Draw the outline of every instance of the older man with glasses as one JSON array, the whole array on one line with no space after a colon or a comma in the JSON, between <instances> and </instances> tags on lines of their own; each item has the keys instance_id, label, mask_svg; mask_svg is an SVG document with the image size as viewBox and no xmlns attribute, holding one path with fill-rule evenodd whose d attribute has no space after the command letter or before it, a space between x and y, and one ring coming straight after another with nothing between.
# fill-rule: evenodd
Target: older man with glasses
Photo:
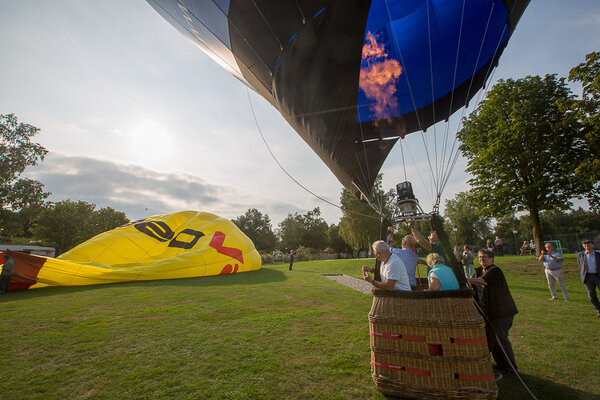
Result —
<instances>
[{"instance_id":1,"label":"older man with glasses","mask_svg":"<svg viewBox=\"0 0 600 400\"><path fill-rule=\"evenodd\" d=\"M514 318L518 311L509 289L504 275L500 268L494 264L494 252L487 249L481 249L478 254L479 261L483 268L483 276L467 279L471 285L478 285L482 287L482 292L480 303L486 318L486 335L489 349L496 363L496 369L505 375L517 372L517 368L511 343L509 339L509 331L512 326Z\"/></svg>"},{"instance_id":2,"label":"older man with glasses","mask_svg":"<svg viewBox=\"0 0 600 400\"><path fill-rule=\"evenodd\" d=\"M580 269L580 273L581 279L587 291L589 300L597 311L596 317L600 317L600 302L595 291L600 288L600 252L594 249L594 242L591 240L585 240L582 244L585 250L577 253L577 258Z\"/></svg>"},{"instance_id":3,"label":"older man with glasses","mask_svg":"<svg viewBox=\"0 0 600 400\"><path fill-rule=\"evenodd\" d=\"M363 275L363 279L371 283L375 288L382 289L389 291L396 290L401 290L410 291L411 287L409 281L409 277L405 266L401 259L396 255L392 254L387 244L383 241L376 241L372 246L374 252L375 258L381 262L380 274L381 276L381 281L376 280L369 275L368 272L375 272L374 268L366 266L362 266Z\"/></svg>"}]
</instances>

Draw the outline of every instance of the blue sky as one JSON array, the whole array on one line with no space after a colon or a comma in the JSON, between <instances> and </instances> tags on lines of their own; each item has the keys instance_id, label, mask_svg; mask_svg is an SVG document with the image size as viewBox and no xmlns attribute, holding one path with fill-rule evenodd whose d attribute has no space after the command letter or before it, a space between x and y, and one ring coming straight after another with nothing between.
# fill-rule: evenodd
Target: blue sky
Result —
<instances>
[{"instance_id":1,"label":"blue sky","mask_svg":"<svg viewBox=\"0 0 600 400\"><path fill-rule=\"evenodd\" d=\"M0 66L0 114L15 113L19 120L41 128L41 132L35 139L51 151L42 165L27 170L27 175L42 182L52 194L51 200L82 200L123 211L132 219L156 214L189 209L210 212L226 218L234 218L254 207L270 216L274 226L290 212L305 212L318 206L328 223L337 223L341 214L339 210L317 199L298 186L276 165L262 140L252 113L254 109L260 129L274 154L291 175L314 192L334 203L338 203L341 186L332 174L272 107L221 68L175 30L142 0L88 0L18 1L0 0L0 47L3 51ZM600 0L532 0L501 59L492 80L550 73L566 76L570 68L583 61L586 54L600 49ZM414 133L406 141L407 172L424 209L431 209L430 188L422 151L423 137ZM397 145L382 168L385 188L389 188L405 178L399 149ZM441 202L468 188L464 159L459 158Z\"/></svg>"}]
</instances>

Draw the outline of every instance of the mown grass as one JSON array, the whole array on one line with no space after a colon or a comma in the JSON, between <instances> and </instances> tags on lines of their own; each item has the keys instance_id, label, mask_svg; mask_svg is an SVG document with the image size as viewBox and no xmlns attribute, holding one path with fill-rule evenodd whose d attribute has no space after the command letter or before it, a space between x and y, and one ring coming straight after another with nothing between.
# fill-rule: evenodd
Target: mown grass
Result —
<instances>
[{"instance_id":1,"label":"mown grass","mask_svg":"<svg viewBox=\"0 0 600 400\"><path fill-rule=\"evenodd\" d=\"M371 381L368 321L371 297L324 278L322 274L340 273L360 277L360 266L373 260L338 260L294 263L294 271L287 271L287 265L268 265L256 272L202 278L80 287L55 287L12 293L0 297L0 399L189 399L384 399ZM505 272L520 311L510 332L522 378L539 399L600 399L597 375L600 319L594 317L595 313L579 280L574 255L567 255L565 275L572 302L550 301L543 271L533 257L505 257L496 259ZM527 398L528 394L516 377L506 377L499 382L501 400Z\"/></svg>"}]
</instances>

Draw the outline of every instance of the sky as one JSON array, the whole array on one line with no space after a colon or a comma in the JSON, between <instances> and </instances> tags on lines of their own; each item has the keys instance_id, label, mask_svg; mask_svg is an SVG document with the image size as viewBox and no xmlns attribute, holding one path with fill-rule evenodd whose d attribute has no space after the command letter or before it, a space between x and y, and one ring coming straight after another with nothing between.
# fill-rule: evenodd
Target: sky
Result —
<instances>
[{"instance_id":1,"label":"sky","mask_svg":"<svg viewBox=\"0 0 600 400\"><path fill-rule=\"evenodd\" d=\"M124 212L131 219L184 210L206 211L232 220L254 207L269 216L274 227L290 213L305 213L317 206L328 224L338 224L342 211L305 191L283 171L268 150L293 178L315 194L338 205L342 185L270 104L229 74L167 23L149 4L141 0L0 0L0 114L14 113L20 121L41 128L34 140L50 151L42 164L27 169L24 175L42 182L54 201L81 200ZM600 0L532 0L505 50L491 81L552 73L565 76L591 52L600 50ZM384 189L392 188L407 175L424 210L431 211L433 192L423 147L431 148L431 127L428 134L414 133L392 151L382 169ZM459 157L443 194L441 203L468 188L465 159ZM445 127L435 127L442 138ZM576 94L581 88L571 86Z\"/></svg>"}]
</instances>

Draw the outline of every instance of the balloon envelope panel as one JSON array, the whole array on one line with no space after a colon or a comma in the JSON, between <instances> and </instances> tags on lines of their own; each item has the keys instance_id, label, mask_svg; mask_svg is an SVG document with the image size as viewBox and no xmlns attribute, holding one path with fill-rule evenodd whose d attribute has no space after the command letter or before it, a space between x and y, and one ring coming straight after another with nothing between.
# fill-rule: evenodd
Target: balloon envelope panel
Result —
<instances>
[{"instance_id":1,"label":"balloon envelope panel","mask_svg":"<svg viewBox=\"0 0 600 400\"><path fill-rule=\"evenodd\" d=\"M14 253L16 275L11 282L11 290L40 287L49 285L72 286L143 280L173 279L224 274L257 270L261 268L261 259L251 240L238 229L232 222L208 213L185 211L145 218L98 235L54 259L18 253Z\"/></svg>"},{"instance_id":2,"label":"balloon envelope panel","mask_svg":"<svg viewBox=\"0 0 600 400\"><path fill-rule=\"evenodd\" d=\"M151 5L176 28L237 77L269 101L325 163L344 186L356 195L370 193L373 183L389 152L399 138L416 131L423 131L465 106L483 86L497 63L529 0L226 0L147 0Z\"/></svg>"}]
</instances>

